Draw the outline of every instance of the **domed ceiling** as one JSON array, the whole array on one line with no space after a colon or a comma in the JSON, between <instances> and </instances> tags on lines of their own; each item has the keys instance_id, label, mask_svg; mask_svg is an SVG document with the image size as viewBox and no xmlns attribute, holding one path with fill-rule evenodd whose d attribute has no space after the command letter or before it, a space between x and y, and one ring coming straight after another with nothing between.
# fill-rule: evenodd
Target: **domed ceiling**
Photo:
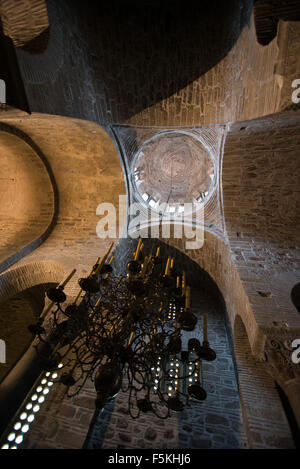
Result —
<instances>
[{"instance_id":1,"label":"domed ceiling","mask_svg":"<svg viewBox=\"0 0 300 469\"><path fill-rule=\"evenodd\" d=\"M128 207L128 217L127 221L128 233L136 229L137 217L141 227L151 226L161 219L161 224L179 224L183 218L183 224L206 229L225 239L225 230L221 182L223 149L228 127L227 125L217 125L201 127L191 127L171 128L116 125L111 125L110 130L120 154L127 183Z\"/></svg>"},{"instance_id":2,"label":"domed ceiling","mask_svg":"<svg viewBox=\"0 0 300 469\"><path fill-rule=\"evenodd\" d=\"M208 199L212 192L215 180L215 173L214 162L208 151L198 139L184 132L172 131L166 131L157 134L145 142L135 156L132 173L134 186L137 194L150 209L159 212L179 213L183 212L187 204L192 204L196 209Z\"/></svg>"}]
</instances>

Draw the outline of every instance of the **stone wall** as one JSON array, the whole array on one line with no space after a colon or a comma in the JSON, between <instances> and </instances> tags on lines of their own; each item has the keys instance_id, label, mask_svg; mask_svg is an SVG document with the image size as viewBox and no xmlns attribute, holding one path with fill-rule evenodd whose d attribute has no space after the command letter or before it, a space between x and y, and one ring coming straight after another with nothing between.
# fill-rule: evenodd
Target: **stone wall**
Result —
<instances>
[{"instance_id":1,"label":"stone wall","mask_svg":"<svg viewBox=\"0 0 300 469\"><path fill-rule=\"evenodd\" d=\"M15 46L18 47L22 46L31 41L42 33L49 26L47 10L45 0L22 0L17 2L14 0L1 0L0 5L0 15L4 34L12 39Z\"/></svg>"},{"instance_id":2,"label":"stone wall","mask_svg":"<svg viewBox=\"0 0 300 469\"><path fill-rule=\"evenodd\" d=\"M1 201L1 219L0 232L1 236L0 249L0 269L5 260L27 247L27 252L31 251L29 246L35 241L35 248L39 238L42 243L44 236L51 228L52 221L55 216L55 197L53 185L47 169L39 156L31 146L18 135L15 135L9 126L4 126L0 124L1 183L0 193Z\"/></svg>"},{"instance_id":3,"label":"stone wall","mask_svg":"<svg viewBox=\"0 0 300 469\"><path fill-rule=\"evenodd\" d=\"M259 325L267 329L273 327L276 322L286 321L291 328L299 329L299 316L290 298L290 293L299 276L299 234L298 230L299 208L297 203L298 185L300 169L298 155L300 142L298 137L299 111L245 123L233 124L225 146L223 172L223 190L226 226L231 250L236 266Z\"/></svg>"},{"instance_id":4,"label":"stone wall","mask_svg":"<svg viewBox=\"0 0 300 469\"><path fill-rule=\"evenodd\" d=\"M235 322L234 335L235 339L235 355L237 363L237 372L243 412L243 419L250 448L259 448L263 449L270 448L294 448L294 443L288 423L275 385L275 381L266 372L263 362L253 357L245 328L239 316L237 316Z\"/></svg>"},{"instance_id":5,"label":"stone wall","mask_svg":"<svg viewBox=\"0 0 300 469\"><path fill-rule=\"evenodd\" d=\"M119 194L126 194L123 174L119 158L111 140L103 128L96 124L79 120L73 120L55 116L33 115L22 118L14 117L1 120L28 135L42 151L51 169L57 190L58 204L58 212L55 227L42 246L14 265L18 266L42 260L50 260L64 266L65 272L69 273L73 268L77 269L73 282L89 270L97 258L105 252L111 240L98 238L96 231L97 224L100 218L96 213L96 209L101 202L110 202L119 210ZM119 226L117 218L117 237L118 229L123 230L123 226ZM16 230L16 226L11 225L12 231ZM35 173L38 181L40 172ZM41 221L37 214L37 222ZM72 166L69 162L72 157ZM41 210L45 210L44 205Z\"/></svg>"},{"instance_id":6,"label":"stone wall","mask_svg":"<svg viewBox=\"0 0 300 469\"><path fill-rule=\"evenodd\" d=\"M282 85L290 89L292 80L298 77L290 73L295 63L299 64L298 55L299 42L298 37L287 39L287 34L281 34L265 47L257 43L251 0L232 0L223 4L216 1L206 3L200 6L198 2L185 2L183 8L182 1L146 4L142 8L134 1L102 3L91 2L88 7L79 2L47 0L50 26L50 34L47 49L41 54L34 56L24 50L18 50L18 59L30 105L33 111L81 118L103 123L130 123L135 125L188 126L251 119L278 111L287 105L281 98ZM286 57L291 62L286 68ZM279 27L285 29L282 21Z\"/></svg>"}]
</instances>

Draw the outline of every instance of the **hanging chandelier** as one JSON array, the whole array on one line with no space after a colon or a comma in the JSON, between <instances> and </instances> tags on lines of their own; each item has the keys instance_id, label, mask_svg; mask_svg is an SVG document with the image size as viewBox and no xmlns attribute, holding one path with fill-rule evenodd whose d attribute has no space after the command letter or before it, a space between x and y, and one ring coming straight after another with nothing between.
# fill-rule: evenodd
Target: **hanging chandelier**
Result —
<instances>
[{"instance_id":1,"label":"hanging chandelier","mask_svg":"<svg viewBox=\"0 0 300 469\"><path fill-rule=\"evenodd\" d=\"M54 370L63 362L63 369L59 380L66 388L66 394L70 397L77 396L89 378L93 381L97 395L95 402L96 408L101 409L121 391L128 393L128 411L132 418L138 418L140 413L151 412L161 418L167 418L171 411L180 412L193 400L202 401L206 399L206 392L203 387L202 360L211 361L217 358L207 339L207 314L203 313L203 344L196 338L189 339L186 350L182 350L182 333L196 329L197 317L190 311L190 288L186 283L186 273L177 271L171 256L164 263L160 255L160 247L153 246L151 254L143 255L143 244L140 238L133 258L127 265L126 269L120 276L114 275L113 256L109 258L113 242L102 259L98 258L89 275L79 280L80 289L73 303L62 307L67 298L63 290L75 271L59 286L48 290L47 295L51 302L36 324L29 326L29 330L38 336L36 348L42 369L48 371ZM46 323L45 319L50 311L50 318Z\"/></svg>"}]
</instances>

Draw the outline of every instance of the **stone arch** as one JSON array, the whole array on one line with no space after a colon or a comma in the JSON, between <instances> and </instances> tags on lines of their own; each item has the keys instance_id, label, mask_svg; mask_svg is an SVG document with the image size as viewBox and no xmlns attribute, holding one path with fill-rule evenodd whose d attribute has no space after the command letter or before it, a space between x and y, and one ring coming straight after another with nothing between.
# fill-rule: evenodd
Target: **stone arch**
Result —
<instances>
[{"instance_id":1,"label":"stone arch","mask_svg":"<svg viewBox=\"0 0 300 469\"><path fill-rule=\"evenodd\" d=\"M12 269L0 275L0 301L2 302L11 298L19 293L37 285L43 284L54 283L58 284L63 279L64 273L64 269L59 264L49 261L41 261L39 262L35 262L21 266L15 269Z\"/></svg>"},{"instance_id":2,"label":"stone arch","mask_svg":"<svg viewBox=\"0 0 300 469\"><path fill-rule=\"evenodd\" d=\"M0 146L3 156L1 163L1 173L4 180L1 188L3 203L1 209L1 218L6 230L2 234L6 244L1 243L0 252L0 273L38 247L49 235L55 226L58 212L58 193L55 179L51 168L43 152L25 132L9 124L0 122ZM13 209L14 217L10 216Z\"/></svg>"},{"instance_id":3,"label":"stone arch","mask_svg":"<svg viewBox=\"0 0 300 469\"><path fill-rule=\"evenodd\" d=\"M16 2L11 0L0 0L0 15L3 25L4 34L8 36L12 39L15 46L19 47L31 41L42 33L49 25L46 2L43 0L22 0L16 4Z\"/></svg>"},{"instance_id":4,"label":"stone arch","mask_svg":"<svg viewBox=\"0 0 300 469\"><path fill-rule=\"evenodd\" d=\"M268 373L263 362L254 357L252 353L247 332L243 321L240 315L237 315L234 323L234 347L242 409L245 426L250 448L293 448L294 445L288 422L279 397L276 387L276 383Z\"/></svg>"},{"instance_id":5,"label":"stone arch","mask_svg":"<svg viewBox=\"0 0 300 469\"><path fill-rule=\"evenodd\" d=\"M35 262L9 271L4 274L0 275L0 313L7 314L3 321L9 342L10 320L14 321L17 315L19 323L18 333L22 333L21 339L18 343L13 344L15 348L14 353L9 361L7 369L2 372L0 378L4 378L0 387L1 417L0 434L14 414L41 371L37 363L36 354L35 350L32 345L32 335L27 333L27 326L36 320L43 310L44 306L45 291L49 285L56 285L62 281L64 274L63 268L58 264L51 262ZM1 326L1 340L2 338L3 329ZM20 339L19 334L18 337L14 336L13 339Z\"/></svg>"}]
</instances>

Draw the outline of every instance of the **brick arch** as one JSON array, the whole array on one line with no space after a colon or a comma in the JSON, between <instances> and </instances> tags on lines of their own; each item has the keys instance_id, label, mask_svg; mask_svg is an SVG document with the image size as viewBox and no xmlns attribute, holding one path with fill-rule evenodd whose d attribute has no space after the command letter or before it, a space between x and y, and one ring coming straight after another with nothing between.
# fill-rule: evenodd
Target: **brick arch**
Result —
<instances>
[{"instance_id":1,"label":"brick arch","mask_svg":"<svg viewBox=\"0 0 300 469\"><path fill-rule=\"evenodd\" d=\"M23 0L16 2L13 0L0 0L0 15L3 26L4 34L12 39L15 46L20 47L39 36L45 29L49 27L49 23L46 3L45 0Z\"/></svg>"},{"instance_id":2,"label":"brick arch","mask_svg":"<svg viewBox=\"0 0 300 469\"><path fill-rule=\"evenodd\" d=\"M2 250L6 256L0 255L0 272L2 272L35 249L45 241L52 231L56 223L58 213L59 199L55 177L44 153L31 137L20 129L4 122L0 122L0 131L3 135L4 141L4 148L8 148L15 160L4 166L2 175L8 178L14 176L15 186L11 191L6 186L5 198L12 196L12 208L16 209L21 205L21 210L15 214L13 222L9 220L9 210L3 212L3 206L1 212L1 217L5 225L14 233L18 232L18 237L8 237L10 241ZM28 199L31 204L24 216L22 211L23 197L22 190L28 195ZM43 184L42 193L38 188L38 184ZM40 201L40 193L44 195L42 199L45 205ZM20 166L20 161L25 164ZM37 195L32 195L35 190ZM9 164L13 165L11 170ZM27 229L29 224L31 230Z\"/></svg>"},{"instance_id":3,"label":"brick arch","mask_svg":"<svg viewBox=\"0 0 300 469\"><path fill-rule=\"evenodd\" d=\"M61 283L64 276L64 270L58 263L42 261L24 265L6 272L0 276L0 312L6 314L4 325L5 328L9 328L9 311L5 311L5 305L11 307L11 313L15 312L15 300L19 298L23 300L23 306L31 310L31 314L25 314L21 319L22 305L18 309L17 313L20 321L18 333L24 334L27 330L28 322L33 323L32 319L36 318L43 310L45 289L50 285ZM32 337L28 336L25 341L22 339L16 346L15 353L7 368L0 378L5 377L1 383L0 390L0 435L19 407L35 381L41 372L35 349L32 342ZM19 340L19 335L15 335L15 339ZM13 313L10 318L13 320ZM2 328L0 333L3 333Z\"/></svg>"},{"instance_id":4,"label":"brick arch","mask_svg":"<svg viewBox=\"0 0 300 469\"><path fill-rule=\"evenodd\" d=\"M285 414L276 388L276 384L265 368L263 361L259 360L253 356L250 345L248 336L245 325L240 315L236 315L234 323L234 350L236 362L243 417L250 448L293 448L294 446L288 422Z\"/></svg>"},{"instance_id":5,"label":"brick arch","mask_svg":"<svg viewBox=\"0 0 300 469\"><path fill-rule=\"evenodd\" d=\"M64 274L64 269L59 264L49 261L40 261L26 264L15 269L10 270L5 273L0 275L0 302L6 301L21 292L40 284L56 283L57 284L63 280Z\"/></svg>"}]
</instances>

